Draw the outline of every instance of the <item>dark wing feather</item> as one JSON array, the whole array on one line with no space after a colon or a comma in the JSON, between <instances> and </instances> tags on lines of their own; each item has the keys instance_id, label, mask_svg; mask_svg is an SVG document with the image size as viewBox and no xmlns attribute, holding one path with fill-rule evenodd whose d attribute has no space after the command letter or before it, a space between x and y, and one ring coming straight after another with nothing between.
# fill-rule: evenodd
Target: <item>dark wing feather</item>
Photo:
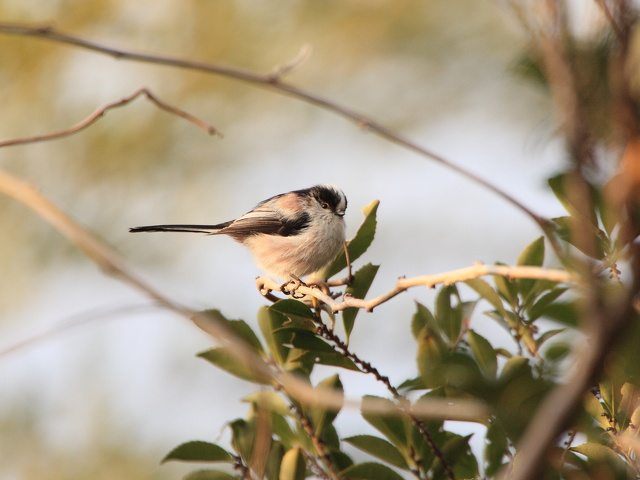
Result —
<instances>
[{"instance_id":1,"label":"dark wing feather","mask_svg":"<svg viewBox=\"0 0 640 480\"><path fill-rule=\"evenodd\" d=\"M248 236L261 234L287 236L295 235L301 232L309 223L309 214L303 213L289 219L285 219L272 210L258 208L240 217L229 225L217 233L227 234L239 240Z\"/></svg>"}]
</instances>

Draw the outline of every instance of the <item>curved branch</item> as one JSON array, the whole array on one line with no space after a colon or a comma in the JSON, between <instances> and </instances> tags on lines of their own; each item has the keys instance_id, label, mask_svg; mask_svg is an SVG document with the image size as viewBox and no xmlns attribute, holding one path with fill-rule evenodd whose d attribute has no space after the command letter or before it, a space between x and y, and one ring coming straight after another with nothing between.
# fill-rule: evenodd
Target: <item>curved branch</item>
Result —
<instances>
[{"instance_id":1,"label":"curved branch","mask_svg":"<svg viewBox=\"0 0 640 480\"><path fill-rule=\"evenodd\" d=\"M549 269L531 266L518 266L514 267L499 265L488 265L477 263L472 266L444 273L407 278L399 278L395 286L387 292L369 300L356 298L351 296L345 296L342 301L338 301L318 288L311 286L301 285L296 289L296 293L301 293L315 298L326 304L335 313L350 308L359 308L370 312L378 306L410 288L417 286L424 286L431 288L438 284L447 285L489 275L498 275L512 279L521 278L547 280L560 283L579 283L578 277L564 270L558 269ZM281 284L270 278L265 276L256 278L256 284L261 294L265 296L270 295L270 291L280 291Z\"/></svg>"},{"instance_id":2,"label":"curved branch","mask_svg":"<svg viewBox=\"0 0 640 480\"><path fill-rule=\"evenodd\" d=\"M0 147L14 146L52 140L62 138L73 134L86 128L94 123L112 109L124 106L128 104L140 96L144 95L147 99L161 109L185 119L212 135L222 136L217 129L185 111L164 102L157 97L148 88L140 88L129 95L119 100L107 104L97 109L92 113L81 121L70 127L60 131L42 135L0 141Z\"/></svg>"},{"instance_id":3,"label":"curved branch","mask_svg":"<svg viewBox=\"0 0 640 480\"><path fill-rule=\"evenodd\" d=\"M362 128L415 153L431 159L495 193L530 217L546 234L550 234L551 228L549 220L537 214L515 198L489 181L404 137L374 120L346 107L308 91L282 81L283 74L291 70L290 68L276 69L276 74L258 74L245 70L219 64L186 60L181 58L141 53L112 47L57 31L51 26L40 27L6 23L0 23L0 33L41 38L90 50L120 59L163 65L206 72L225 76L296 98L334 113L355 123ZM296 66L301 62L295 59L292 64Z\"/></svg>"}]
</instances>

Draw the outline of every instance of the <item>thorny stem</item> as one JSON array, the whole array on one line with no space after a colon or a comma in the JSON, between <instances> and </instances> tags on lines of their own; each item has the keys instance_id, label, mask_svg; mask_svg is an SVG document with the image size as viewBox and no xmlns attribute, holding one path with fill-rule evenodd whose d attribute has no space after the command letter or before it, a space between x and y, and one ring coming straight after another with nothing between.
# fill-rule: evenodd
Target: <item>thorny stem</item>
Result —
<instances>
[{"instance_id":1,"label":"thorny stem","mask_svg":"<svg viewBox=\"0 0 640 480\"><path fill-rule=\"evenodd\" d=\"M315 321L317 329L317 334L333 343L337 351L354 362L366 373L373 375L377 380L384 384L397 402L401 410L405 412L412 422L420 432L432 451L434 455L440 463L447 476L451 480L455 480L455 476L453 471L444 457L444 455L433 439L430 433L422 421L410 411L410 404L409 400L398 392L397 388L392 385L388 377L381 374L378 370L369 363L358 357L355 353L351 352L346 344L330 329L318 318Z\"/></svg>"},{"instance_id":2,"label":"thorny stem","mask_svg":"<svg viewBox=\"0 0 640 480\"><path fill-rule=\"evenodd\" d=\"M290 402L290 409L295 413L307 435L311 440L318 453L318 455L328 474L330 479L340 480L341 478L335 470L332 459L326 449L326 446L323 440L316 435L311 419L293 402Z\"/></svg>"}]
</instances>

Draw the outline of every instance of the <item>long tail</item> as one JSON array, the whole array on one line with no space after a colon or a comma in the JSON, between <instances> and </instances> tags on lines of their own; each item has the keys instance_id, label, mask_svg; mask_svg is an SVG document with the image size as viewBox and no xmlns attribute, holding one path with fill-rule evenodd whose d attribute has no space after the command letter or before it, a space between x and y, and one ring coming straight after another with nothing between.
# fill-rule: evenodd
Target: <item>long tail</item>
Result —
<instances>
[{"instance_id":1,"label":"long tail","mask_svg":"<svg viewBox=\"0 0 640 480\"><path fill-rule=\"evenodd\" d=\"M211 234L222 229L229 224L229 222L221 224L213 225L186 225L182 224L170 225L156 225L135 227L128 230L132 233L143 232L181 232L202 233Z\"/></svg>"}]
</instances>

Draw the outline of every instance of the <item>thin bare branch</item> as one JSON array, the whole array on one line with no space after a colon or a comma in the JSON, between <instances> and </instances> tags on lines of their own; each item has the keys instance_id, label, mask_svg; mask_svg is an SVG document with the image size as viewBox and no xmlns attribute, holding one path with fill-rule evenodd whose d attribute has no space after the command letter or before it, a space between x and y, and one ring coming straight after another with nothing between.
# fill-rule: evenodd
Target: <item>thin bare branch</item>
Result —
<instances>
[{"instance_id":1,"label":"thin bare branch","mask_svg":"<svg viewBox=\"0 0 640 480\"><path fill-rule=\"evenodd\" d=\"M140 96L144 96L159 108L179 117L183 118L197 126L212 135L222 136L215 128L185 111L170 105L161 100L146 88L140 88L129 95L119 100L107 104L97 109L92 113L81 121L70 127L60 131L43 135L13 139L0 141L0 147L14 146L53 140L65 137L81 131L94 123L107 113L109 110L127 105Z\"/></svg>"},{"instance_id":2,"label":"thin bare branch","mask_svg":"<svg viewBox=\"0 0 640 480\"><path fill-rule=\"evenodd\" d=\"M359 308L371 312L376 307L410 288L418 286L425 286L430 289L439 284L447 285L489 275L498 275L513 279L518 278L523 278L545 280L562 283L579 283L578 277L564 270L558 269L552 269L530 266L518 266L514 267L498 265L488 265L477 263L472 266L444 273L407 278L399 278L395 286L387 292L369 300L346 296L340 301L333 298L320 289L313 286L300 285L295 292L300 293L316 298L329 306L334 313L350 308ZM273 291L279 291L281 284L270 278L265 276L256 278L256 284L262 295L266 295Z\"/></svg>"},{"instance_id":3,"label":"thin bare branch","mask_svg":"<svg viewBox=\"0 0 640 480\"><path fill-rule=\"evenodd\" d=\"M552 231L549 220L537 214L507 192L487 180L404 137L376 121L337 103L283 81L278 75L268 74L262 75L245 70L219 64L186 60L181 58L141 53L107 46L72 35L60 32L51 26L34 26L6 23L0 23L0 33L41 38L90 50L111 56L115 58L201 71L225 76L296 98L334 113L355 123L360 127L404 148L431 159L491 191L498 195L530 217L545 233L550 235Z\"/></svg>"}]
</instances>

